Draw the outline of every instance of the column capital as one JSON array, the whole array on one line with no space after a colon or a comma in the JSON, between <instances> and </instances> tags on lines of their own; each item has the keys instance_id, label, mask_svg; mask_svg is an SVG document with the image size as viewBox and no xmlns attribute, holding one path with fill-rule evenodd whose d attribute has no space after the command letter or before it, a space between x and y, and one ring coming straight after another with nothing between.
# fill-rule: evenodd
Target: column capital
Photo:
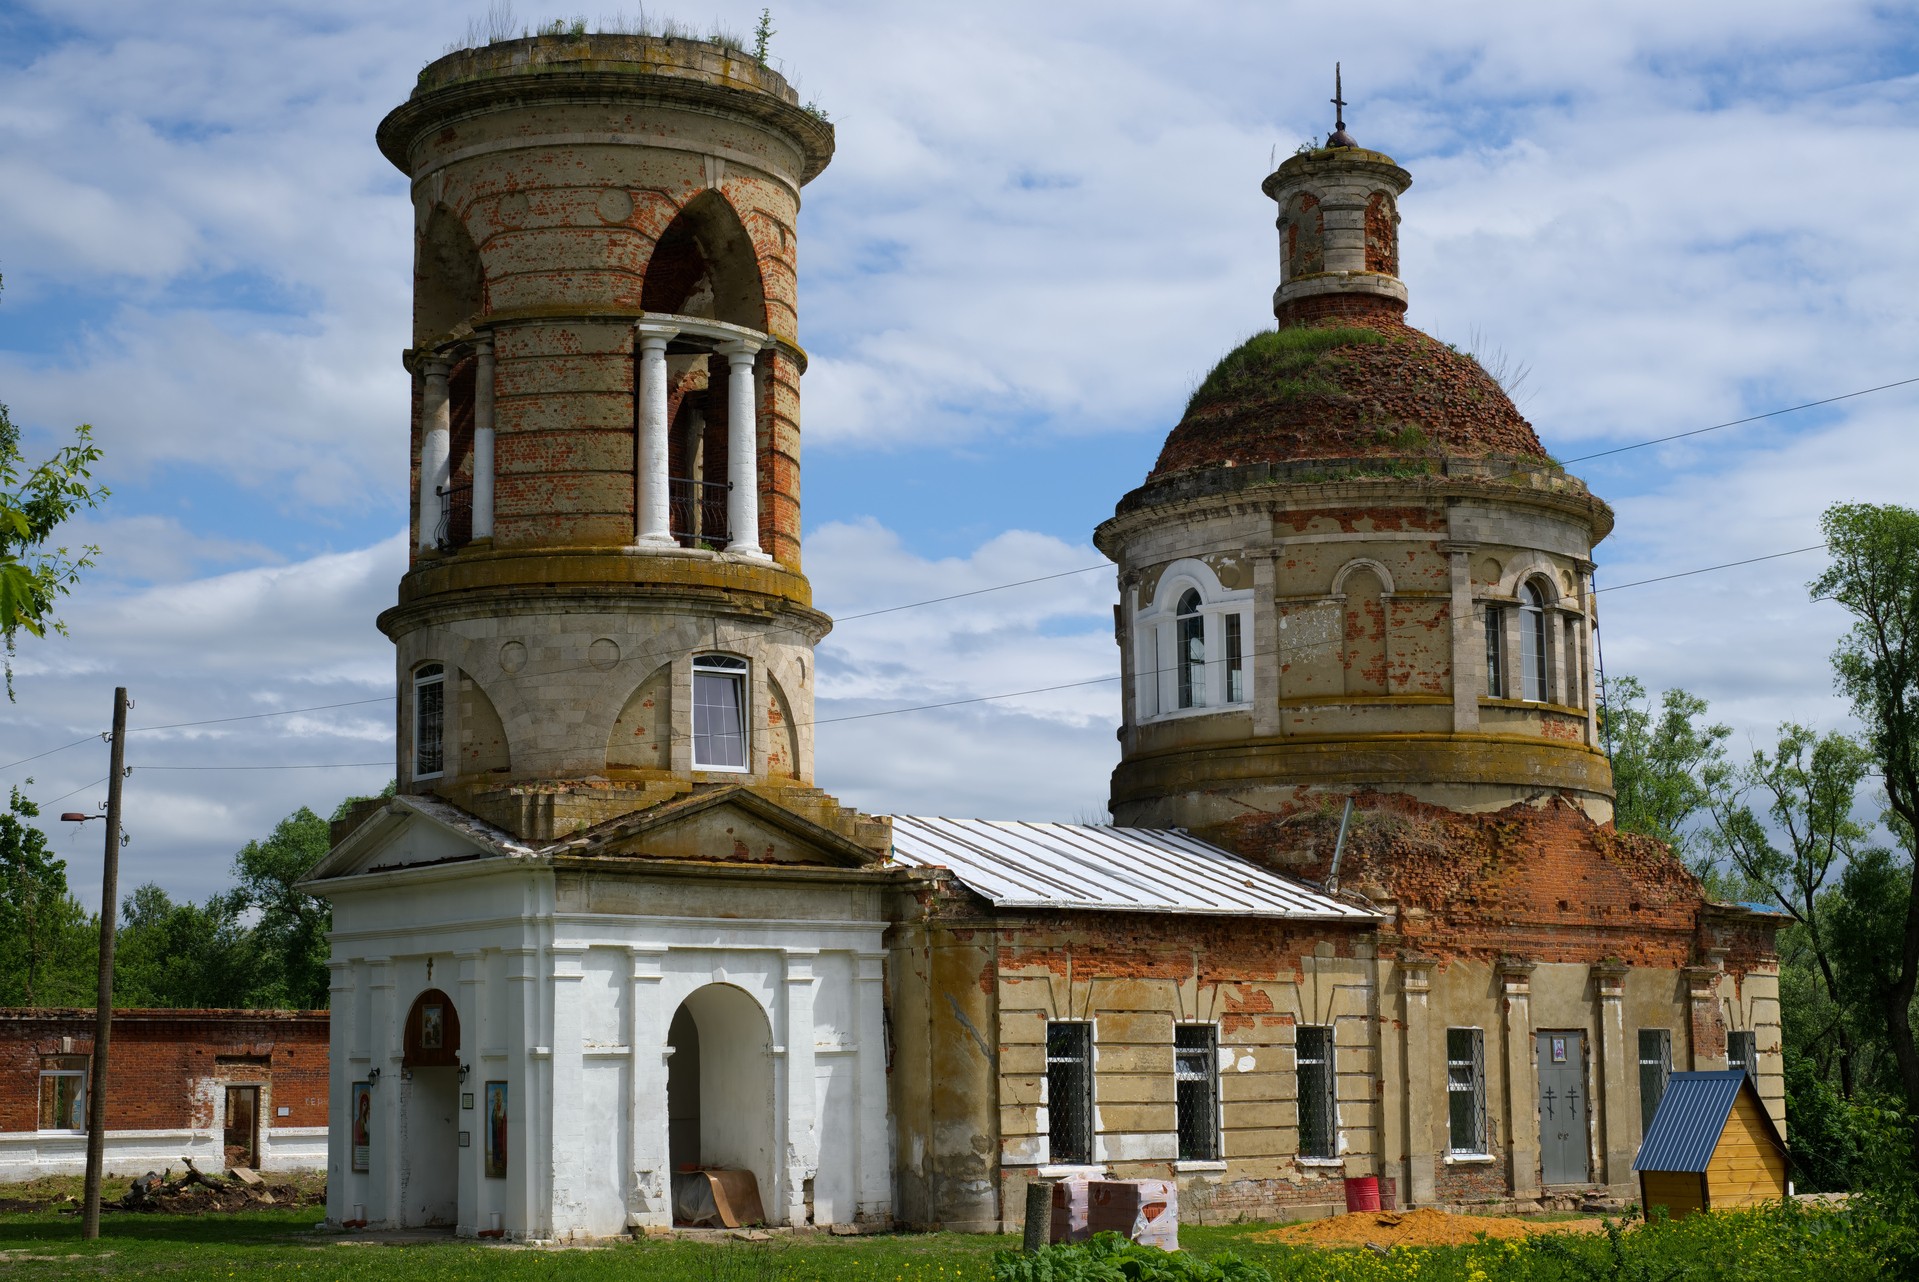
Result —
<instances>
[{"instance_id":1,"label":"column capital","mask_svg":"<svg viewBox=\"0 0 1919 1282\"><path fill-rule=\"evenodd\" d=\"M737 365L750 362L756 358L765 344L750 339L734 339L717 344L715 351L727 357L732 364Z\"/></svg>"},{"instance_id":2,"label":"column capital","mask_svg":"<svg viewBox=\"0 0 1919 1282\"><path fill-rule=\"evenodd\" d=\"M677 327L649 322L637 322L634 327L642 348L653 345L663 347L669 341L678 335L680 331Z\"/></svg>"},{"instance_id":3,"label":"column capital","mask_svg":"<svg viewBox=\"0 0 1919 1282\"><path fill-rule=\"evenodd\" d=\"M418 365L423 375L429 379L436 378L444 379L448 376L452 362L450 357L436 353L421 356Z\"/></svg>"}]
</instances>

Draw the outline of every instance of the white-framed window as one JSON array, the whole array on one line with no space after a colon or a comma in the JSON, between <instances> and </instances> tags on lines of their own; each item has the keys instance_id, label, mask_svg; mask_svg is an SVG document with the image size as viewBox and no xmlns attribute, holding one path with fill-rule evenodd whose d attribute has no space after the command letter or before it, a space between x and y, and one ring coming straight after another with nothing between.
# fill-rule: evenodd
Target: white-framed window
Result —
<instances>
[{"instance_id":1,"label":"white-framed window","mask_svg":"<svg viewBox=\"0 0 1919 1282\"><path fill-rule=\"evenodd\" d=\"M1638 1034L1638 1054L1642 1135L1648 1130L1667 1085L1671 1070L1671 1035L1668 1029L1641 1028Z\"/></svg>"},{"instance_id":2,"label":"white-framed window","mask_svg":"<svg viewBox=\"0 0 1919 1282\"><path fill-rule=\"evenodd\" d=\"M746 721L748 664L742 659L728 655L706 654L693 659L693 764L697 769L745 772L749 767Z\"/></svg>"},{"instance_id":3,"label":"white-framed window","mask_svg":"<svg viewBox=\"0 0 1919 1282\"><path fill-rule=\"evenodd\" d=\"M1545 596L1537 585L1531 582L1522 585L1520 593L1520 633L1522 696L1525 701L1547 702L1549 687L1547 673L1548 646Z\"/></svg>"},{"instance_id":4,"label":"white-framed window","mask_svg":"<svg viewBox=\"0 0 1919 1282\"><path fill-rule=\"evenodd\" d=\"M1447 1028L1447 1088L1449 1131L1448 1151L1453 1154L1482 1155L1487 1153L1483 1030L1476 1028Z\"/></svg>"},{"instance_id":5,"label":"white-framed window","mask_svg":"<svg viewBox=\"0 0 1919 1282\"><path fill-rule=\"evenodd\" d=\"M86 1131L89 1104L87 1098L89 1061L87 1056L60 1055L43 1057L40 1078L38 1126L40 1130Z\"/></svg>"},{"instance_id":6,"label":"white-framed window","mask_svg":"<svg viewBox=\"0 0 1919 1282\"><path fill-rule=\"evenodd\" d=\"M1176 1024L1175 1029L1175 1071L1177 1158L1183 1161L1215 1161L1220 1158L1219 1075L1218 1031L1215 1024Z\"/></svg>"},{"instance_id":7,"label":"white-framed window","mask_svg":"<svg viewBox=\"0 0 1919 1282\"><path fill-rule=\"evenodd\" d=\"M1049 1021L1046 1026L1047 1048L1047 1101L1049 1162L1059 1165L1088 1165L1092 1160L1094 1066L1093 1061L1093 1025L1087 1021Z\"/></svg>"},{"instance_id":8,"label":"white-framed window","mask_svg":"<svg viewBox=\"0 0 1919 1282\"><path fill-rule=\"evenodd\" d=\"M1743 1069L1750 1076L1756 1078L1758 1068L1756 1054L1756 1035L1751 1031L1734 1031L1728 1033L1728 1068Z\"/></svg>"},{"instance_id":9,"label":"white-framed window","mask_svg":"<svg viewBox=\"0 0 1919 1282\"><path fill-rule=\"evenodd\" d=\"M1301 1025L1296 1028L1296 1087L1297 1095L1298 1155L1306 1158L1329 1159L1337 1157L1337 1138L1334 1049L1334 1029L1330 1026Z\"/></svg>"},{"instance_id":10,"label":"white-framed window","mask_svg":"<svg viewBox=\"0 0 1919 1282\"><path fill-rule=\"evenodd\" d=\"M1484 641L1486 661L1487 697L1496 699L1505 697L1506 685L1504 673L1504 630L1505 610L1488 603L1484 611Z\"/></svg>"},{"instance_id":11,"label":"white-framed window","mask_svg":"<svg viewBox=\"0 0 1919 1282\"><path fill-rule=\"evenodd\" d=\"M436 778L443 774L445 762L444 742L445 720L445 670L442 664L430 663L415 670L413 680L413 719L414 779Z\"/></svg>"},{"instance_id":12,"label":"white-framed window","mask_svg":"<svg viewBox=\"0 0 1919 1282\"><path fill-rule=\"evenodd\" d=\"M1250 653L1252 590L1225 590L1214 571L1203 562L1190 559L1177 562L1163 570L1153 597L1139 606L1133 626L1137 714L1140 720L1208 713L1245 705L1252 700Z\"/></svg>"}]
</instances>

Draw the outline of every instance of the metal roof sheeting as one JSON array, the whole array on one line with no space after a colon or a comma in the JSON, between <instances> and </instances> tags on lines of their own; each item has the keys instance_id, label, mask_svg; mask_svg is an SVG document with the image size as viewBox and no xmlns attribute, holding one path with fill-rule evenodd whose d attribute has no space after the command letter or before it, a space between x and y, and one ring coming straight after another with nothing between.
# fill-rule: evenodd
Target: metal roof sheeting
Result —
<instances>
[{"instance_id":1,"label":"metal roof sheeting","mask_svg":"<svg viewBox=\"0 0 1919 1282\"><path fill-rule=\"evenodd\" d=\"M1705 1173L1748 1075L1744 1069L1731 1069L1672 1073L1633 1165L1633 1171Z\"/></svg>"},{"instance_id":2,"label":"metal roof sheeting","mask_svg":"<svg viewBox=\"0 0 1919 1282\"><path fill-rule=\"evenodd\" d=\"M1220 914L1318 920L1372 921L1379 915L1339 901L1178 830L1133 829L1101 825L974 820L893 816L893 856L901 865L946 868L967 887L1001 907Z\"/></svg>"}]
</instances>

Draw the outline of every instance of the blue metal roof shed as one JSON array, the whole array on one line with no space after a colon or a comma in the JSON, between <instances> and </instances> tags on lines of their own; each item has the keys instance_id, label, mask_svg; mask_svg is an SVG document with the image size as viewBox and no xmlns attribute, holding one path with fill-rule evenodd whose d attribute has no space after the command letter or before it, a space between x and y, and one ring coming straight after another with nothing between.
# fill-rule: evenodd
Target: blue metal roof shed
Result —
<instances>
[{"instance_id":1,"label":"blue metal roof shed","mask_svg":"<svg viewBox=\"0 0 1919 1282\"><path fill-rule=\"evenodd\" d=\"M1643 1207L1663 1206L1674 1219L1696 1212L1780 1199L1788 1195L1785 1142L1745 1070L1733 1069L1672 1073L1632 1168L1640 1175Z\"/></svg>"}]
</instances>

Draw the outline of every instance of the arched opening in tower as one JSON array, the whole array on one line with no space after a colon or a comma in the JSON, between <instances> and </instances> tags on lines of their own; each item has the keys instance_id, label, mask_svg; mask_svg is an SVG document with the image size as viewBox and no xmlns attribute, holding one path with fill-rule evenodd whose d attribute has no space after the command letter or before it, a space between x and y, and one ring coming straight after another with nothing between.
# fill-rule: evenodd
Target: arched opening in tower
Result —
<instances>
[{"instance_id":1,"label":"arched opening in tower","mask_svg":"<svg viewBox=\"0 0 1919 1282\"><path fill-rule=\"evenodd\" d=\"M764 333L767 321L764 288L755 247L733 207L717 190L707 190L686 203L662 233L649 259L642 287L642 308L651 313L718 321ZM676 341L668 349L669 492L671 533L683 547L718 549L729 543L728 474L729 366L724 358Z\"/></svg>"},{"instance_id":2,"label":"arched opening in tower","mask_svg":"<svg viewBox=\"0 0 1919 1282\"><path fill-rule=\"evenodd\" d=\"M446 206L436 205L429 213L416 245L414 340L418 349L439 348L461 327L469 324L485 310L485 274L478 251L461 218ZM430 532L437 547L448 551L471 542L476 360L470 346L458 349L448 373L449 457L444 499L438 514L438 528ZM419 459L419 401L416 393L414 458Z\"/></svg>"}]
</instances>

